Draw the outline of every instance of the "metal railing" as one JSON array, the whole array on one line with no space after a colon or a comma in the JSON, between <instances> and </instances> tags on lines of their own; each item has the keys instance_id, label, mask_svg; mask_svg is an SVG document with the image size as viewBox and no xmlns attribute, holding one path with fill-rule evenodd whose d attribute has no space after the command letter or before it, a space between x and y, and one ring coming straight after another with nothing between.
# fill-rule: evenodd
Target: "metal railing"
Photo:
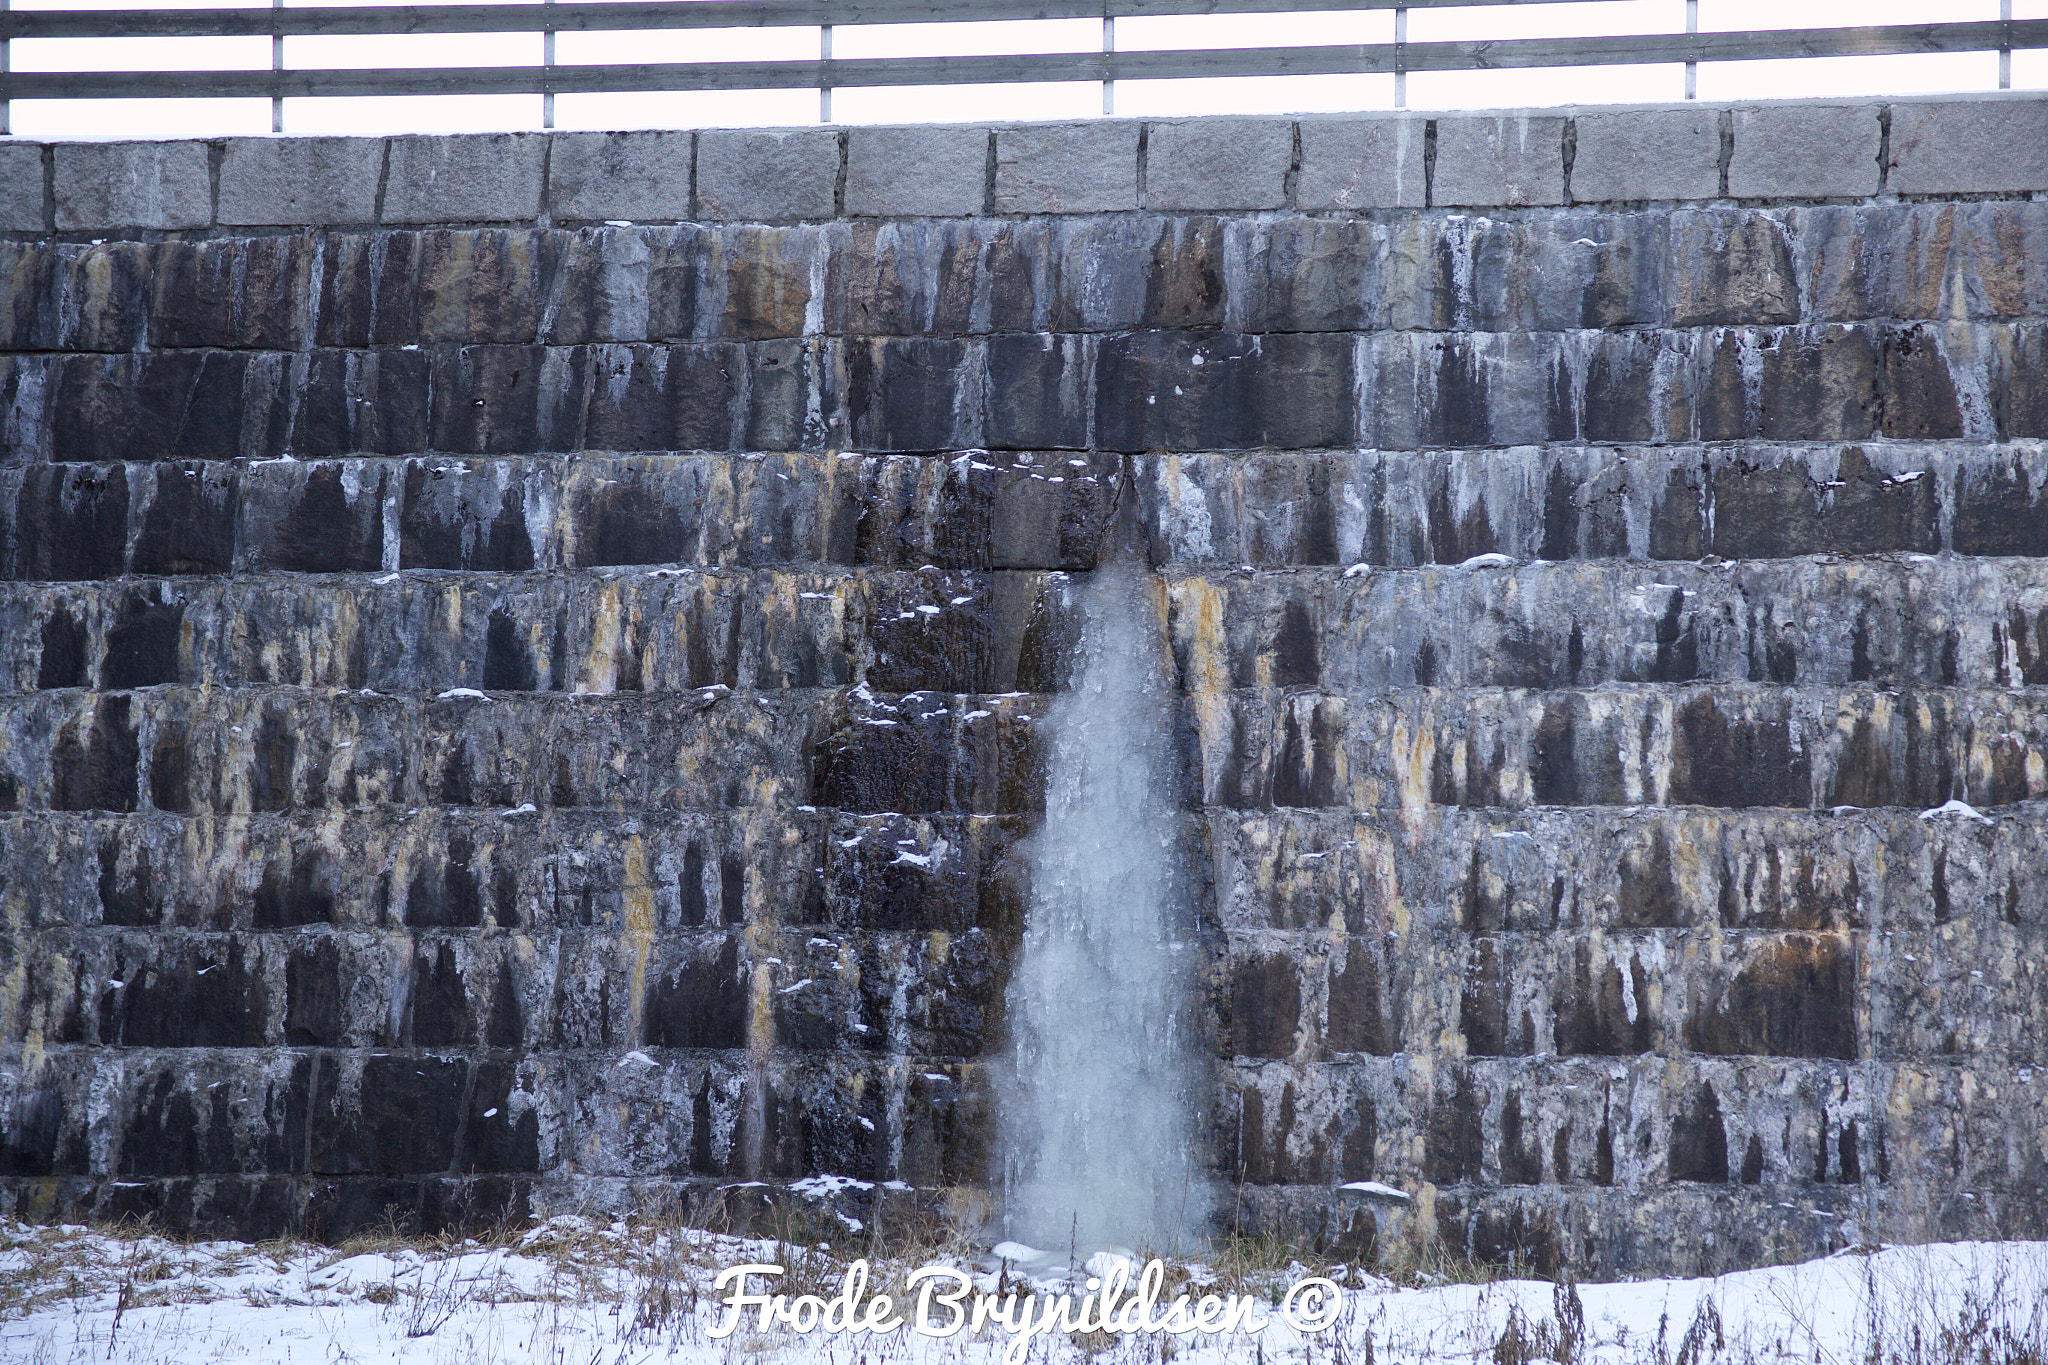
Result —
<instances>
[{"instance_id":1,"label":"metal railing","mask_svg":"<svg viewBox=\"0 0 2048 1365\"><path fill-rule=\"evenodd\" d=\"M265 7L212 10L19 11L0 0L0 134L6 133L9 100L147 97L269 97L275 132L283 129L283 100L294 97L520 94L543 97L543 126L552 127L556 94L817 88L821 120L830 121L833 88L1049 82L1101 82L1104 113L1113 113L1115 81L1214 77L1391 74L1397 108L1405 105L1408 72L1684 63L1686 98L1694 97L1699 63L1772 59L1997 51L2001 89L2010 86L2010 53L2016 48L2048 47L2048 20L2014 20L2007 0L2000 20L1698 33L1698 0L1687 0L1687 32L1522 39L1407 42L1408 10L1455 6L1543 4L1550 0L681 0L677 3L553 3L285 8L282 0ZM1119 50L1114 37L1119 17L1393 10L1395 40L1389 43L1175 50ZM843 59L832 56L834 28L844 25L1100 18L1101 51ZM559 66L553 58L556 33L817 26L820 52L816 60L712 61ZM10 71L9 43L13 39L270 36L271 70L103 71ZM283 40L297 36L462 34L540 33L544 41L540 65L406 69L286 69Z\"/></svg>"}]
</instances>

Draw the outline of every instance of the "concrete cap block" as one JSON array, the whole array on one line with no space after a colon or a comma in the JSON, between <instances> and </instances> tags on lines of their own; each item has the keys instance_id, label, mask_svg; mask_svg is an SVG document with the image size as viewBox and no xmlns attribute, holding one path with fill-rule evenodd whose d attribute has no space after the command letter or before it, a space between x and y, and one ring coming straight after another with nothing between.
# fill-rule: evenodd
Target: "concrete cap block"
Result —
<instances>
[{"instance_id":1,"label":"concrete cap block","mask_svg":"<svg viewBox=\"0 0 2048 1365\"><path fill-rule=\"evenodd\" d=\"M960 216L977 214L983 211L989 132L977 127L922 126L858 128L848 131L845 212L856 216Z\"/></svg>"},{"instance_id":2,"label":"concrete cap block","mask_svg":"<svg viewBox=\"0 0 2048 1365\"><path fill-rule=\"evenodd\" d=\"M211 222L211 188L206 145L201 142L152 142L60 143L55 148L56 225L61 231L131 227L162 229L201 228Z\"/></svg>"},{"instance_id":3,"label":"concrete cap block","mask_svg":"<svg viewBox=\"0 0 2048 1365\"><path fill-rule=\"evenodd\" d=\"M227 142L220 170L219 222L224 225L330 225L368 223L375 219L378 184L382 172L385 142L376 138L321 137L317 138L243 138Z\"/></svg>"},{"instance_id":4,"label":"concrete cap block","mask_svg":"<svg viewBox=\"0 0 2048 1365\"><path fill-rule=\"evenodd\" d=\"M2035 95L1921 103L1907 102L1892 106L1888 189L1899 194L1974 193L2048 189L2048 98Z\"/></svg>"},{"instance_id":5,"label":"concrete cap block","mask_svg":"<svg viewBox=\"0 0 2048 1365\"><path fill-rule=\"evenodd\" d=\"M528 222L539 218L546 137L527 134L487 134L402 137L391 139L383 218L388 223L482 222Z\"/></svg>"},{"instance_id":6,"label":"concrete cap block","mask_svg":"<svg viewBox=\"0 0 2048 1365\"><path fill-rule=\"evenodd\" d=\"M1147 142L1145 204L1154 209L1194 211L1234 209L1249 210L1278 208L1285 204L1286 177L1293 159L1293 123L1284 119L1212 118L1150 124Z\"/></svg>"},{"instance_id":7,"label":"concrete cap block","mask_svg":"<svg viewBox=\"0 0 2048 1365\"><path fill-rule=\"evenodd\" d=\"M1876 194L1880 187L1879 152L1882 132L1878 105L1787 105L1735 109L1732 113L1733 147L1729 168L1728 192L1734 198L1801 198L1858 197Z\"/></svg>"},{"instance_id":8,"label":"concrete cap block","mask_svg":"<svg viewBox=\"0 0 2048 1365\"><path fill-rule=\"evenodd\" d=\"M1560 204L1563 200L1562 116L1515 112L1496 115L1449 116L1438 119L1433 198L1434 205L1480 207Z\"/></svg>"},{"instance_id":9,"label":"concrete cap block","mask_svg":"<svg viewBox=\"0 0 2048 1365\"><path fill-rule=\"evenodd\" d=\"M1137 207L1138 122L1093 122L1006 128L997 131L994 202L997 212L1040 213L1081 213L1129 210Z\"/></svg>"},{"instance_id":10,"label":"concrete cap block","mask_svg":"<svg viewBox=\"0 0 2048 1365\"><path fill-rule=\"evenodd\" d=\"M0 231L39 232L45 228L42 159L43 148L39 143L0 142Z\"/></svg>"},{"instance_id":11,"label":"concrete cap block","mask_svg":"<svg viewBox=\"0 0 2048 1365\"><path fill-rule=\"evenodd\" d=\"M833 217L840 158L838 131L829 129L764 130L708 129L698 133L697 171L698 215L706 220L770 222L797 219L819 219Z\"/></svg>"},{"instance_id":12,"label":"concrete cap block","mask_svg":"<svg viewBox=\"0 0 2048 1365\"><path fill-rule=\"evenodd\" d=\"M691 217L692 133L684 131L632 131L554 134L549 173L549 208L556 220L682 221Z\"/></svg>"},{"instance_id":13,"label":"concrete cap block","mask_svg":"<svg viewBox=\"0 0 2048 1365\"><path fill-rule=\"evenodd\" d=\"M1656 201L1710 199L1719 194L1720 116L1716 109L1704 107L1687 109L1584 113L1576 118L1576 146L1571 189L1574 202Z\"/></svg>"},{"instance_id":14,"label":"concrete cap block","mask_svg":"<svg viewBox=\"0 0 2048 1365\"><path fill-rule=\"evenodd\" d=\"M1302 160L1296 188L1297 206L1303 210L1420 207L1425 201L1425 121L1417 116L1302 120L1300 127Z\"/></svg>"}]
</instances>

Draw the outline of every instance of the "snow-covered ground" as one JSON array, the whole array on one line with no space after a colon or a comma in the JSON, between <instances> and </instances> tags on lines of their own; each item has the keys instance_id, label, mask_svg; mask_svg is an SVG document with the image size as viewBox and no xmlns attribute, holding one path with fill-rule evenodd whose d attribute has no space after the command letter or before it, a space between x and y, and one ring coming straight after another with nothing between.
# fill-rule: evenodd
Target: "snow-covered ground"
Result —
<instances>
[{"instance_id":1,"label":"snow-covered ground","mask_svg":"<svg viewBox=\"0 0 2048 1365\"><path fill-rule=\"evenodd\" d=\"M829 1256L761 1241L560 1218L499 1246L466 1245L343 1255L326 1248L111 1237L81 1229L0 1225L0 1359L15 1361L490 1362L494 1365L608 1365L665 1360L715 1365L784 1361L839 1365L999 1365L1012 1339L1000 1330L939 1340L903 1329L882 1337L759 1332L751 1320L724 1339L712 1335L728 1310L713 1299L712 1278L729 1265L783 1261L806 1289L826 1297L838 1291L845 1268ZM1439 1360L1524 1365L1546 1360L1604 1365L1704 1365L1715 1360L1859 1365L1917 1364L2023 1365L2048 1359L2048 1242L1901 1247L1707 1279L1579 1285L1574 1291L1531 1280L1402 1287L1334 1267L1292 1267L1257 1283L1273 1320L1259 1334L1034 1338L1027 1353L1034 1364L1159 1365L1174 1359L1229 1365L1295 1358L1305 1365L1382 1365ZM1326 1272L1351 1282L1337 1327L1308 1337L1290 1328L1269 1303L1292 1277ZM878 1265L878 1281L898 1280L908 1265Z\"/></svg>"}]
</instances>

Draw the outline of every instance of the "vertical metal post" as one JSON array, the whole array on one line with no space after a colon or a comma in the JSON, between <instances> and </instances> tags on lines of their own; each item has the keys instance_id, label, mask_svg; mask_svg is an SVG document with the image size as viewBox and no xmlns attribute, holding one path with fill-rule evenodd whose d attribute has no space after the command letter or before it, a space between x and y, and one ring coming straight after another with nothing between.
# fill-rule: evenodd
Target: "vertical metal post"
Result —
<instances>
[{"instance_id":1,"label":"vertical metal post","mask_svg":"<svg viewBox=\"0 0 2048 1365\"><path fill-rule=\"evenodd\" d=\"M1693 100L1697 98L1697 74L1698 62L1689 60L1685 65L1684 80L1684 99ZM1698 8L1699 0L1686 0L1686 32L1690 34L1698 34Z\"/></svg>"},{"instance_id":2,"label":"vertical metal post","mask_svg":"<svg viewBox=\"0 0 2048 1365\"><path fill-rule=\"evenodd\" d=\"M552 85L552 72L555 65L556 49L556 32L551 28L543 30L543 65L542 124L544 129L550 130L555 127L555 95ZM544 8L551 8L556 0L543 0Z\"/></svg>"},{"instance_id":3,"label":"vertical metal post","mask_svg":"<svg viewBox=\"0 0 2048 1365\"><path fill-rule=\"evenodd\" d=\"M1393 104L1397 109L1406 107L1406 86L1405 47L1407 40L1407 28L1408 10L1404 7L1394 10L1394 33L1395 59Z\"/></svg>"},{"instance_id":4,"label":"vertical metal post","mask_svg":"<svg viewBox=\"0 0 2048 1365\"><path fill-rule=\"evenodd\" d=\"M284 100L281 91L275 87L271 102L272 134L281 134L284 130ZM271 43L272 73L281 73L284 69L284 41L282 33L274 30ZM273 11L281 11L284 7L283 0L272 0Z\"/></svg>"},{"instance_id":5,"label":"vertical metal post","mask_svg":"<svg viewBox=\"0 0 2048 1365\"><path fill-rule=\"evenodd\" d=\"M1999 50L1999 89L2004 90L2011 89L2011 36L2010 25L2012 18L2012 0L2000 0L2000 20L2005 26L2001 34L2001 46Z\"/></svg>"},{"instance_id":6,"label":"vertical metal post","mask_svg":"<svg viewBox=\"0 0 2048 1365\"><path fill-rule=\"evenodd\" d=\"M0 96L0 136L11 135L11 100ZM11 70L10 61L10 40L5 37L0 37L0 76L4 76ZM0 15L8 12L11 7L11 0L0 0Z\"/></svg>"},{"instance_id":7,"label":"vertical metal post","mask_svg":"<svg viewBox=\"0 0 2048 1365\"><path fill-rule=\"evenodd\" d=\"M1102 51L1106 55L1115 53L1114 26L1114 17L1105 15L1102 22ZM1114 115L1114 79L1106 76L1102 82L1102 113L1106 116Z\"/></svg>"},{"instance_id":8,"label":"vertical metal post","mask_svg":"<svg viewBox=\"0 0 2048 1365\"><path fill-rule=\"evenodd\" d=\"M821 123L829 123L833 122L832 101L832 90L821 70L819 117ZM820 27L820 56L821 64L831 62L833 54L833 25L827 24Z\"/></svg>"}]
</instances>

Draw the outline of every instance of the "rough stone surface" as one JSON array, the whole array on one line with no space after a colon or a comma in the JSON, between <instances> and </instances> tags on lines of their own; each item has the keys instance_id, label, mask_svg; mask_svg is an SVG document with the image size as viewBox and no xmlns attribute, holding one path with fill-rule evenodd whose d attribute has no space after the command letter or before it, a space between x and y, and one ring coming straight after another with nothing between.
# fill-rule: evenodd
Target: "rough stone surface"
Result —
<instances>
[{"instance_id":1,"label":"rough stone surface","mask_svg":"<svg viewBox=\"0 0 2048 1365\"><path fill-rule=\"evenodd\" d=\"M1876 194L1880 185L1879 151L1882 132L1877 105L1817 105L1783 104L1733 110L1733 148L1728 170L1728 193L1735 198L1860 197ZM1894 137L1898 113L1912 106L1894 108Z\"/></svg>"},{"instance_id":2,"label":"rough stone surface","mask_svg":"<svg viewBox=\"0 0 2048 1365\"><path fill-rule=\"evenodd\" d=\"M1889 188L1899 195L2048 190L2048 102L2023 96L1947 102L1904 102L1893 106L1888 177Z\"/></svg>"},{"instance_id":3,"label":"rough stone surface","mask_svg":"<svg viewBox=\"0 0 2048 1365\"><path fill-rule=\"evenodd\" d=\"M857 216L960 216L980 213L984 209L989 132L979 128L939 127L856 128L847 134L847 162L844 205L846 213Z\"/></svg>"},{"instance_id":4,"label":"rough stone surface","mask_svg":"<svg viewBox=\"0 0 2048 1365\"><path fill-rule=\"evenodd\" d=\"M1277 119L1221 118L1154 123L1149 125L1144 198L1148 207L1167 210L1250 210L1278 208L1286 202L1286 179L1293 157L1293 124Z\"/></svg>"},{"instance_id":5,"label":"rough stone surface","mask_svg":"<svg viewBox=\"0 0 2048 1365\"><path fill-rule=\"evenodd\" d=\"M185 142L58 143L55 149L56 224L59 230L100 228L186 229L206 226L212 219L210 176L204 143Z\"/></svg>"},{"instance_id":6,"label":"rough stone surface","mask_svg":"<svg viewBox=\"0 0 2048 1365\"><path fill-rule=\"evenodd\" d=\"M561 134L553 138L549 174L549 209L556 220L677 221L692 216L691 190L695 136L692 132L631 132Z\"/></svg>"},{"instance_id":7,"label":"rough stone surface","mask_svg":"<svg viewBox=\"0 0 2048 1365\"><path fill-rule=\"evenodd\" d=\"M995 210L1000 213L1092 213L1136 209L1139 124L1105 121L998 129L996 135Z\"/></svg>"},{"instance_id":8,"label":"rough stone surface","mask_svg":"<svg viewBox=\"0 0 2048 1365\"><path fill-rule=\"evenodd\" d=\"M1306 211L1364 208L1415 208L1426 202L1425 123L1420 117L1303 119L1299 125L1302 161L1297 184L1297 206Z\"/></svg>"},{"instance_id":9,"label":"rough stone surface","mask_svg":"<svg viewBox=\"0 0 2048 1365\"><path fill-rule=\"evenodd\" d=\"M765 131L718 129L698 133L697 185L700 215L706 219L767 222L832 218L840 161L840 135L830 130Z\"/></svg>"},{"instance_id":10,"label":"rough stone surface","mask_svg":"<svg viewBox=\"0 0 2048 1365\"><path fill-rule=\"evenodd\" d=\"M43 148L40 144L11 142L0 144L0 230L15 232L40 232L46 227L42 166Z\"/></svg>"},{"instance_id":11,"label":"rough stone surface","mask_svg":"<svg viewBox=\"0 0 2048 1365\"><path fill-rule=\"evenodd\" d=\"M221 225L326 225L367 224L375 221L379 183L383 168L384 144L377 140L350 138L245 138L230 140L224 149L220 169L218 214Z\"/></svg>"},{"instance_id":12,"label":"rough stone surface","mask_svg":"<svg viewBox=\"0 0 2048 1365\"><path fill-rule=\"evenodd\" d=\"M1439 118L1433 200L1439 206L1553 205L1563 202L1563 118L1552 115L1517 113L1498 115L1461 115Z\"/></svg>"},{"instance_id":13,"label":"rough stone surface","mask_svg":"<svg viewBox=\"0 0 2048 1365\"><path fill-rule=\"evenodd\" d=\"M1713 198L1719 189L1720 113L1709 106L1700 109L1581 113L1575 120L1576 138L1571 185L1572 198L1578 202L1657 201Z\"/></svg>"},{"instance_id":14,"label":"rough stone surface","mask_svg":"<svg viewBox=\"0 0 2048 1365\"><path fill-rule=\"evenodd\" d=\"M540 136L520 134L395 137L390 143L383 221L394 223L421 223L463 221L531 222L540 214L546 143Z\"/></svg>"},{"instance_id":15,"label":"rough stone surface","mask_svg":"<svg viewBox=\"0 0 2048 1365\"><path fill-rule=\"evenodd\" d=\"M1196 1008L1213 1060L1209 1159L1237 1227L1311 1238L1351 1256L1442 1253L1558 1274L1703 1273L1889 1239L2041 1236L2048 1088L2041 950L2048 923L2048 292L2048 203L2017 196L1765 206L1499 207L1505 190L1445 181L1449 157L1521 147L1515 120L1439 119L1436 184L1488 209L1417 208L1415 179L1351 135L1397 120L1304 122L1299 211L982 212L963 192L928 216L878 217L733 196L714 222L540 227L481 199L417 226L319 225L286 232L25 231L0 243L0 1136L0 1210L43 1217L154 1217L195 1232L344 1238L395 1223L432 1230L668 1196L721 1227L772 1226L792 1180L819 1172L908 1185L847 1206L897 1227L985 1197L1007 974L1028 902L1021 850L1043 808L1046 708L1068 684L1079 588L1115 525L1145 552L1173 660L1182 822L1208 967ZM960 184L986 192L986 131L849 129L959 151ZM734 165L789 147L829 193L840 134L807 130ZM1562 126L1545 115L1521 160L1562 184ZM1412 1216L1358 1207L1361 1179L1410 1192Z\"/></svg>"}]
</instances>

